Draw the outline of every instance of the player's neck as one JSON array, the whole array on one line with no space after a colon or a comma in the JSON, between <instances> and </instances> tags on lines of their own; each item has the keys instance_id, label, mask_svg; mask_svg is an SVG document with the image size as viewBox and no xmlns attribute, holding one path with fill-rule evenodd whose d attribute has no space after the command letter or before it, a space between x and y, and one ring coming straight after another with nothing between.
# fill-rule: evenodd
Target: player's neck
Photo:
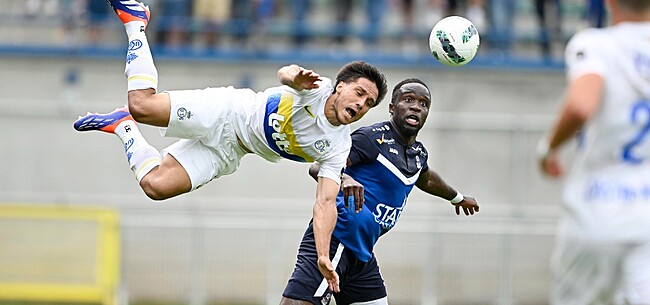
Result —
<instances>
[{"instance_id":1,"label":"player's neck","mask_svg":"<svg viewBox=\"0 0 650 305\"><path fill-rule=\"evenodd\" d=\"M342 125L340 121L338 119L336 113L335 102L338 95L338 93L334 93L329 97L328 98L325 104L324 109L324 114L328 122L333 126L338 126Z\"/></svg>"},{"instance_id":2,"label":"player's neck","mask_svg":"<svg viewBox=\"0 0 650 305\"><path fill-rule=\"evenodd\" d=\"M400 128L398 128L396 124L391 120L389 122L395 132L397 140L402 143L408 146L408 145L412 145L416 140L416 136L406 136Z\"/></svg>"}]
</instances>

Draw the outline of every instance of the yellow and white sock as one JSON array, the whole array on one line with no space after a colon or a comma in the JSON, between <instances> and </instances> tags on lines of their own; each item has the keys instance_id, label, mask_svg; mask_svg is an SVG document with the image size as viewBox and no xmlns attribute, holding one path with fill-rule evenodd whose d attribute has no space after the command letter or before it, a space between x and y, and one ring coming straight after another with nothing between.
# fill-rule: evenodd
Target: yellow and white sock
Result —
<instances>
[{"instance_id":1,"label":"yellow and white sock","mask_svg":"<svg viewBox=\"0 0 650 305\"><path fill-rule=\"evenodd\" d=\"M161 153L155 148L149 144L140 132L136 123L130 120L127 120L120 123L115 130L115 134L119 137L123 144L128 163L131 169L134 173L138 182L155 167L159 166L162 161Z\"/></svg>"},{"instance_id":2,"label":"yellow and white sock","mask_svg":"<svg viewBox=\"0 0 650 305\"><path fill-rule=\"evenodd\" d=\"M124 24L128 38L129 44L127 52L126 61L125 74L127 78L127 83L128 91L142 89L152 88L157 91L158 75L153 59L144 29L144 22L138 21L134 21Z\"/></svg>"}]
</instances>

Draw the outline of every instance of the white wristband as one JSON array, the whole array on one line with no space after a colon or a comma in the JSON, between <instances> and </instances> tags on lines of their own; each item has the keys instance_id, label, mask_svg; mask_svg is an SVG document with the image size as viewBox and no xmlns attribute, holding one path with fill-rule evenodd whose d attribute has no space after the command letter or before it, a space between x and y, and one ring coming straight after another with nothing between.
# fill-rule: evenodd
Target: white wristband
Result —
<instances>
[{"instance_id":1,"label":"white wristband","mask_svg":"<svg viewBox=\"0 0 650 305\"><path fill-rule=\"evenodd\" d=\"M452 199L450 201L451 204L457 204L463 201L464 197L460 192L457 192L457 195Z\"/></svg>"},{"instance_id":2,"label":"white wristband","mask_svg":"<svg viewBox=\"0 0 650 305\"><path fill-rule=\"evenodd\" d=\"M536 148L536 155L539 160L542 160L547 158L550 152L550 148L549 137L545 134L539 141Z\"/></svg>"}]
</instances>

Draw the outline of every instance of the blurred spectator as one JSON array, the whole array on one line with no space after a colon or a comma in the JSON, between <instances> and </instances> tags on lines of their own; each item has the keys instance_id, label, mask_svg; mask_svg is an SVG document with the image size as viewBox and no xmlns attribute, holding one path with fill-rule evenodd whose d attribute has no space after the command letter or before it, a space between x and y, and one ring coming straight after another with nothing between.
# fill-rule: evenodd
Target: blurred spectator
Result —
<instances>
[{"instance_id":1,"label":"blurred spectator","mask_svg":"<svg viewBox=\"0 0 650 305\"><path fill-rule=\"evenodd\" d=\"M379 36L383 14L386 8L386 0L367 0L365 2L366 25L365 29L360 36L367 45L374 45L377 43ZM346 38L352 31L350 16L353 10L353 0L336 0L332 3L335 7L335 20L337 25L335 27L334 42L340 45L345 43Z\"/></svg>"},{"instance_id":2,"label":"blurred spectator","mask_svg":"<svg viewBox=\"0 0 650 305\"><path fill-rule=\"evenodd\" d=\"M63 26L64 43L69 46L80 44L77 33L74 31L81 27L82 16L85 10L83 0L62 0L59 2L60 6L57 15L62 18Z\"/></svg>"},{"instance_id":3,"label":"blurred spectator","mask_svg":"<svg viewBox=\"0 0 650 305\"><path fill-rule=\"evenodd\" d=\"M459 15L463 16L471 21L480 32L485 30L486 24L486 10L484 0L467 0L461 5L459 5L459 1L455 0L447 0L448 4L448 15ZM463 8L464 10L459 9Z\"/></svg>"},{"instance_id":4,"label":"blurred spectator","mask_svg":"<svg viewBox=\"0 0 650 305\"><path fill-rule=\"evenodd\" d=\"M230 26L230 30L235 40L235 42L242 46L248 44L254 49L264 48L266 44L266 31L268 20L273 16L274 12L275 0L233 0L231 7Z\"/></svg>"},{"instance_id":5,"label":"blurred spectator","mask_svg":"<svg viewBox=\"0 0 650 305\"><path fill-rule=\"evenodd\" d=\"M28 0L24 2L24 12L26 17L49 16L55 16L59 11L59 4L58 0Z\"/></svg>"},{"instance_id":6,"label":"blurred spectator","mask_svg":"<svg viewBox=\"0 0 650 305\"><path fill-rule=\"evenodd\" d=\"M385 10L386 4L386 0L367 0L366 4L367 14L367 25L365 35L363 35L365 42L371 45L375 45L379 37L379 32L381 28L381 22L383 17L383 13Z\"/></svg>"},{"instance_id":7,"label":"blurred spectator","mask_svg":"<svg viewBox=\"0 0 650 305\"><path fill-rule=\"evenodd\" d=\"M55 22L61 24L62 36L57 38L66 46L75 46L78 42L77 36L75 30L79 28L81 24L81 16L85 10L83 0L28 0L23 2L23 11L26 18L39 18L45 21L47 26L53 26L51 22Z\"/></svg>"},{"instance_id":8,"label":"blurred spectator","mask_svg":"<svg viewBox=\"0 0 650 305\"><path fill-rule=\"evenodd\" d=\"M438 21L448 16L455 15L462 16L471 21L480 32L484 31L487 24L486 9L485 0L428 0L429 8L429 14L432 18L431 28Z\"/></svg>"},{"instance_id":9,"label":"blurred spectator","mask_svg":"<svg viewBox=\"0 0 650 305\"><path fill-rule=\"evenodd\" d=\"M414 19L415 9L414 0L400 0L399 3L403 18L402 17L402 21L404 28L404 32L402 36L403 42L403 51L404 55L409 56L416 56L418 51L417 46Z\"/></svg>"},{"instance_id":10,"label":"blurred spectator","mask_svg":"<svg viewBox=\"0 0 650 305\"><path fill-rule=\"evenodd\" d=\"M103 28L105 27L105 23L108 19L113 17L113 13L111 10L109 5L104 1L86 0L86 14L88 26L88 41L90 45L96 45L100 43L103 39Z\"/></svg>"},{"instance_id":11,"label":"blurred spectator","mask_svg":"<svg viewBox=\"0 0 650 305\"><path fill-rule=\"evenodd\" d=\"M252 22L253 28L253 35L252 48L255 50L261 50L265 49L268 45L267 36L267 31L268 23L269 19L274 15L274 10L275 0L256 0L253 6L253 18Z\"/></svg>"},{"instance_id":12,"label":"blurred spectator","mask_svg":"<svg viewBox=\"0 0 650 305\"><path fill-rule=\"evenodd\" d=\"M352 8L352 0L334 0L332 4L334 5L335 9L335 13L334 32L333 36L334 38L334 42L338 45L344 45L346 38L350 32L351 28L350 15Z\"/></svg>"},{"instance_id":13,"label":"blurred spectator","mask_svg":"<svg viewBox=\"0 0 650 305\"><path fill-rule=\"evenodd\" d=\"M412 55L416 55L418 51L416 39L415 34L415 21L413 16L415 8L413 0L403 0L399 1L401 11L403 16L402 21L404 24L404 34L402 38L402 43L403 47L402 51L406 56Z\"/></svg>"},{"instance_id":14,"label":"blurred spectator","mask_svg":"<svg viewBox=\"0 0 650 305\"><path fill-rule=\"evenodd\" d=\"M605 25L606 13L605 9L604 0L587 0L587 8L586 17L588 24L592 27L600 28Z\"/></svg>"},{"instance_id":15,"label":"blurred spectator","mask_svg":"<svg viewBox=\"0 0 650 305\"><path fill-rule=\"evenodd\" d=\"M305 21L310 8L310 0L293 0L292 2L293 24L292 29L293 42L296 47L302 47L307 41L309 37L309 24Z\"/></svg>"},{"instance_id":16,"label":"blurred spectator","mask_svg":"<svg viewBox=\"0 0 650 305\"><path fill-rule=\"evenodd\" d=\"M415 36L414 23L414 11L415 7L414 4L414 0L403 0L399 1L400 6L400 10L402 14L403 18L402 23L403 21L405 35L411 37Z\"/></svg>"},{"instance_id":17,"label":"blurred spectator","mask_svg":"<svg viewBox=\"0 0 650 305\"><path fill-rule=\"evenodd\" d=\"M193 0L193 15L194 20L198 25L198 32L204 47L209 49L216 46L219 34L231 11L232 0Z\"/></svg>"},{"instance_id":18,"label":"blurred spectator","mask_svg":"<svg viewBox=\"0 0 650 305\"><path fill-rule=\"evenodd\" d=\"M243 44L247 40L249 36L251 31L252 17L251 0L233 0L231 7L231 13L230 20L231 32L237 43Z\"/></svg>"},{"instance_id":19,"label":"blurred spectator","mask_svg":"<svg viewBox=\"0 0 650 305\"><path fill-rule=\"evenodd\" d=\"M496 52L497 55L508 55L509 53L513 37L512 27L513 29L513 17L515 9L515 0L489 0L491 14L489 36L489 42L491 50Z\"/></svg>"},{"instance_id":20,"label":"blurred spectator","mask_svg":"<svg viewBox=\"0 0 650 305\"><path fill-rule=\"evenodd\" d=\"M192 21L190 17L191 3L189 0L162 0L157 1L159 16L156 29L157 29L156 40L162 43L166 48L177 49L184 46L189 40L189 30L191 29Z\"/></svg>"},{"instance_id":21,"label":"blurred spectator","mask_svg":"<svg viewBox=\"0 0 650 305\"><path fill-rule=\"evenodd\" d=\"M536 14L539 26L539 40L541 53L545 57L552 57L552 46L554 41L560 38L562 17L561 19L561 5L560 0L535 0Z\"/></svg>"},{"instance_id":22,"label":"blurred spectator","mask_svg":"<svg viewBox=\"0 0 650 305\"><path fill-rule=\"evenodd\" d=\"M447 15L447 9L446 0L428 0L427 3L425 15L425 20L424 26L429 30L433 28L436 23Z\"/></svg>"}]
</instances>

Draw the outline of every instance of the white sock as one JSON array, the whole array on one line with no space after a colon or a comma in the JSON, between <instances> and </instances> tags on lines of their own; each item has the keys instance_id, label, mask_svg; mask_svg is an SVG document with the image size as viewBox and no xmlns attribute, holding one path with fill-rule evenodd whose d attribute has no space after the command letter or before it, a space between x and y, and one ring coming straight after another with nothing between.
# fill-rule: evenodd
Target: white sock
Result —
<instances>
[{"instance_id":1,"label":"white sock","mask_svg":"<svg viewBox=\"0 0 650 305\"><path fill-rule=\"evenodd\" d=\"M125 151L130 168L134 173L138 182L155 167L159 166L162 161L161 153L147 142L140 132L135 122L131 120L127 120L120 123L115 130L115 134L120 138L124 145Z\"/></svg>"},{"instance_id":2,"label":"white sock","mask_svg":"<svg viewBox=\"0 0 650 305\"><path fill-rule=\"evenodd\" d=\"M128 91L142 89L152 88L157 91L158 75L144 30L145 26L143 21L133 21L125 24L126 33L128 37L129 45L127 52L125 72L127 79L128 86Z\"/></svg>"}]
</instances>

